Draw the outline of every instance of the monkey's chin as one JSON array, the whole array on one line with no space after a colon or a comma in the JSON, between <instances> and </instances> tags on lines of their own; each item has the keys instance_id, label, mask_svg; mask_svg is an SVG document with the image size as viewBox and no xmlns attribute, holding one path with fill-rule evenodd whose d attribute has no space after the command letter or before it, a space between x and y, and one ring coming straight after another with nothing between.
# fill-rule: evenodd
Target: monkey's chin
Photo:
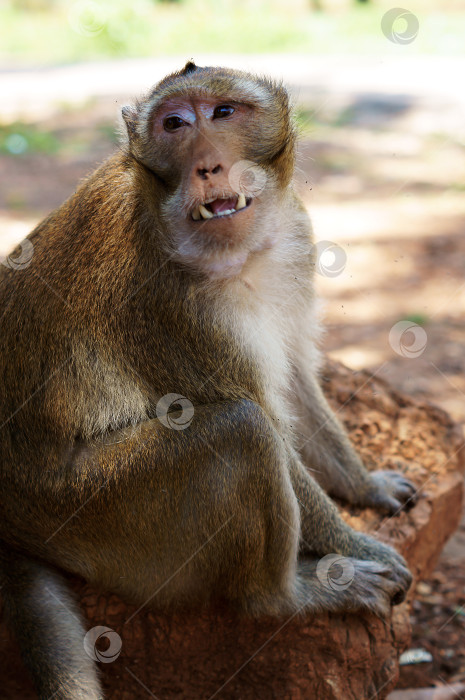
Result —
<instances>
[{"instance_id":1,"label":"monkey's chin","mask_svg":"<svg viewBox=\"0 0 465 700\"><path fill-rule=\"evenodd\" d=\"M240 275L249 258L255 254L275 246L278 238L278 232L272 228L271 233L268 226L257 231L253 201L247 207L232 215L221 216L198 222L185 222L178 227L174 236L175 250L175 258L185 266L203 274L209 279L213 281L229 280Z\"/></svg>"},{"instance_id":2,"label":"monkey's chin","mask_svg":"<svg viewBox=\"0 0 465 700\"><path fill-rule=\"evenodd\" d=\"M199 239L194 238L186 232L182 233L178 230L171 256L184 267L196 273L200 273L212 280L230 279L235 276L239 275L250 254L249 249L239 243L236 249L226 245L218 245L218 242L207 241L205 238Z\"/></svg>"},{"instance_id":3,"label":"monkey's chin","mask_svg":"<svg viewBox=\"0 0 465 700\"><path fill-rule=\"evenodd\" d=\"M190 265L202 272L211 280L219 281L222 280L226 281L240 276L244 268L255 255L274 248L278 239L277 235L269 235L261 240L257 240L248 247L242 247L235 251L231 250L217 251L209 255L205 250L200 253L196 256L191 256ZM189 263L185 257L184 262Z\"/></svg>"},{"instance_id":4,"label":"monkey's chin","mask_svg":"<svg viewBox=\"0 0 465 700\"><path fill-rule=\"evenodd\" d=\"M230 279L239 275L248 257L248 251L242 251L235 255L230 255L210 261L203 261L203 267L205 272L211 280Z\"/></svg>"}]
</instances>

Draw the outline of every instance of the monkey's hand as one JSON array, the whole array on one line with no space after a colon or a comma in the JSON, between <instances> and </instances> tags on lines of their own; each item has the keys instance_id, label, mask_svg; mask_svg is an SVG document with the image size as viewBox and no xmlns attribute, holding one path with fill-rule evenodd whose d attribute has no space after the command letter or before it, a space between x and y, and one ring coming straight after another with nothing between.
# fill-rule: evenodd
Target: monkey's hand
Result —
<instances>
[{"instance_id":1,"label":"monkey's hand","mask_svg":"<svg viewBox=\"0 0 465 700\"><path fill-rule=\"evenodd\" d=\"M362 494L359 500L359 504L365 507L371 507L386 511L390 515L397 515L401 510L410 508L414 505L417 499L417 490L414 484L407 479L404 475L398 472L389 470L373 472L369 474L369 480L366 491Z\"/></svg>"}]
</instances>

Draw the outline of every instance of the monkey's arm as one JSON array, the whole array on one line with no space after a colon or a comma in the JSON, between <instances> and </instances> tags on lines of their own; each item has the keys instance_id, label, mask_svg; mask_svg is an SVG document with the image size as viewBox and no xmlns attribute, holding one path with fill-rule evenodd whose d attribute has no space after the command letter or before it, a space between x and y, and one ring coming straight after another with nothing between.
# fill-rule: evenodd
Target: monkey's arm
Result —
<instances>
[{"instance_id":1,"label":"monkey's arm","mask_svg":"<svg viewBox=\"0 0 465 700\"><path fill-rule=\"evenodd\" d=\"M300 369L297 374L295 382L297 406L299 417L297 430L298 434L298 447L303 460L319 483L332 495L356 505L379 508L394 514L407 505L413 504L416 498L414 485L401 474L394 471L384 471L368 472L351 444L343 427L330 407L315 377Z\"/></svg>"},{"instance_id":2,"label":"monkey's arm","mask_svg":"<svg viewBox=\"0 0 465 700\"><path fill-rule=\"evenodd\" d=\"M296 432L298 439L298 448L303 461L315 478L329 494L359 506L380 508L393 515L407 505L412 505L416 499L416 490L414 485L401 474L394 471L384 471L368 472L352 446L346 432L329 405L320 387L314 366L318 363L318 354L314 346L314 338L318 336L319 331L313 307L312 283L306 284L303 277L302 292L307 295L307 307L313 310L309 317L303 310L304 326L300 320L299 351L293 356L294 368L292 402L297 418ZM309 259L313 261L307 271L310 280L314 271L314 250L312 246L312 226L306 210L301 201L296 199L298 213L295 217L294 236L300 237Z\"/></svg>"}]
</instances>

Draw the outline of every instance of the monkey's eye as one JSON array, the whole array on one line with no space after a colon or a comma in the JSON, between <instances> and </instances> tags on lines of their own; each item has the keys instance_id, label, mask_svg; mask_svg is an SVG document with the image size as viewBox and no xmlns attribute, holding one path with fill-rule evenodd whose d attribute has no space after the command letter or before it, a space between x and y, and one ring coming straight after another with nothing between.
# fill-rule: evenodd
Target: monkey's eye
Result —
<instances>
[{"instance_id":1,"label":"monkey's eye","mask_svg":"<svg viewBox=\"0 0 465 700\"><path fill-rule=\"evenodd\" d=\"M234 113L235 110L233 106L227 105L219 105L214 109L213 116L214 119L223 118L227 117Z\"/></svg>"},{"instance_id":2,"label":"monkey's eye","mask_svg":"<svg viewBox=\"0 0 465 700\"><path fill-rule=\"evenodd\" d=\"M164 129L167 131L172 131L176 130L180 128L186 124L186 122L178 116L175 115L165 118L163 122Z\"/></svg>"}]
</instances>

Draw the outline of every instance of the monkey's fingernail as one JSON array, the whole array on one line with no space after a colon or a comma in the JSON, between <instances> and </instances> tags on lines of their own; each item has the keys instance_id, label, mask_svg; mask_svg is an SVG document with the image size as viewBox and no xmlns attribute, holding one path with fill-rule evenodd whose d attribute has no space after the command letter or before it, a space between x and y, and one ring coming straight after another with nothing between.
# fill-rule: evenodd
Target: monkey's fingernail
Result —
<instances>
[{"instance_id":1,"label":"monkey's fingernail","mask_svg":"<svg viewBox=\"0 0 465 700\"><path fill-rule=\"evenodd\" d=\"M200 215L205 219L209 219L214 217L213 213L208 210L201 204L200 206L199 204L199 209Z\"/></svg>"},{"instance_id":2,"label":"monkey's fingernail","mask_svg":"<svg viewBox=\"0 0 465 700\"><path fill-rule=\"evenodd\" d=\"M192 218L195 220L200 220L201 218L200 212L198 206L197 208L193 210L192 214Z\"/></svg>"},{"instance_id":3,"label":"monkey's fingernail","mask_svg":"<svg viewBox=\"0 0 465 700\"><path fill-rule=\"evenodd\" d=\"M246 199L244 194L243 193L239 194L239 195L235 209L238 210L245 208L246 204Z\"/></svg>"}]
</instances>

